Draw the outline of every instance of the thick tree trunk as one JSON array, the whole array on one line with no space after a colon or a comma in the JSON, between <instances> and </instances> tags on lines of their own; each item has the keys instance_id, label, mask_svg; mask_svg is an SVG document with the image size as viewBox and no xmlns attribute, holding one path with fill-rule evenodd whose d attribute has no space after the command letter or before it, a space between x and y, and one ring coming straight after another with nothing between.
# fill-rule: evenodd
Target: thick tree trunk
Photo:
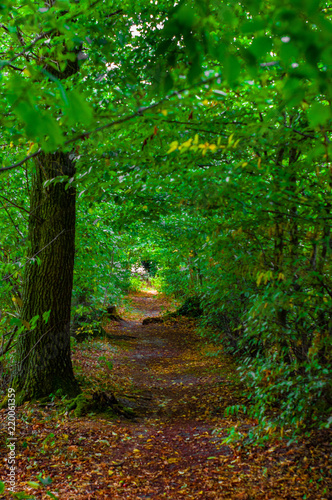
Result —
<instances>
[{"instance_id":1,"label":"thick tree trunk","mask_svg":"<svg viewBox=\"0 0 332 500\"><path fill-rule=\"evenodd\" d=\"M29 226L30 253L31 257L26 267L23 297L22 320L33 326L33 317L39 316L35 328L23 334L19 340L16 357L13 385L17 391L17 403L46 396L60 392L69 396L78 395L79 387L74 377L70 354L70 311L73 277L75 242L75 190L72 186L65 190L66 182L52 183L44 187L45 181L64 175L74 176L74 165L66 153L57 152L44 154L38 157L31 190L31 212ZM46 323L43 314L50 311L49 319Z\"/></svg>"}]
</instances>

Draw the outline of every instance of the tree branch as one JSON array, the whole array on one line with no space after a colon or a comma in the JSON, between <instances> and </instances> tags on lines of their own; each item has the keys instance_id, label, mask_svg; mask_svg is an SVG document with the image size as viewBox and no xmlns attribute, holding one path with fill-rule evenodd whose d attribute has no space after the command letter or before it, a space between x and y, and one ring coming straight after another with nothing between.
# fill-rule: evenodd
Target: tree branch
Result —
<instances>
[{"instance_id":1,"label":"tree branch","mask_svg":"<svg viewBox=\"0 0 332 500\"><path fill-rule=\"evenodd\" d=\"M285 124L285 128L289 129L295 133L296 133L306 138L310 138L315 139L316 137L312 135L306 134L294 129L290 126L286 126Z\"/></svg>"},{"instance_id":2,"label":"tree branch","mask_svg":"<svg viewBox=\"0 0 332 500\"><path fill-rule=\"evenodd\" d=\"M155 108L170 100L172 97L178 96L196 86L205 85L205 84L218 78L220 78L220 75L216 75L207 79L191 86L178 91L175 91L169 95L157 102L144 107L140 107L137 111L121 119L113 121L89 131L80 134L64 142L64 146L71 144L79 140L88 138L91 135L96 133L126 122L130 121L138 117L142 117L145 112ZM41 148L33 154L29 155L19 162L8 166L0 168L0 173L13 169L22 165L27 161L32 158L36 157L42 152Z\"/></svg>"},{"instance_id":3,"label":"tree branch","mask_svg":"<svg viewBox=\"0 0 332 500\"><path fill-rule=\"evenodd\" d=\"M24 236L21 232L18 227L13 220L7 208L1 200L0 202L3 206L3 207L7 214L15 229L17 231L21 238L25 237Z\"/></svg>"},{"instance_id":4,"label":"tree branch","mask_svg":"<svg viewBox=\"0 0 332 500\"><path fill-rule=\"evenodd\" d=\"M42 150L41 151L41 147L38 151L30 155L29 155L19 162L18 162L7 167L4 167L0 168L0 173L2 173L2 172L16 168L22 165L27 161L30 159L35 157L40 154Z\"/></svg>"},{"instance_id":5,"label":"tree branch","mask_svg":"<svg viewBox=\"0 0 332 500\"><path fill-rule=\"evenodd\" d=\"M1 199L2 198L9 203L19 209L24 211L30 215L30 212L26 209L23 207L16 204L7 198L2 195L0 195Z\"/></svg>"},{"instance_id":6,"label":"tree branch","mask_svg":"<svg viewBox=\"0 0 332 500\"><path fill-rule=\"evenodd\" d=\"M0 356L4 356L9 350L14 339L16 333L18 329L16 326L11 333L11 335L8 341L4 347L4 336L3 336L1 348Z\"/></svg>"}]
</instances>

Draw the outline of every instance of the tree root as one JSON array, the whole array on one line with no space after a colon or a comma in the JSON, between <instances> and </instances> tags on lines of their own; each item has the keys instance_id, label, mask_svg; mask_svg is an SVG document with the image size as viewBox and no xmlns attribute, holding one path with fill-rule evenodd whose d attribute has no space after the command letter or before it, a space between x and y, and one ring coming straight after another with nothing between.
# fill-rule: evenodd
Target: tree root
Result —
<instances>
[{"instance_id":1,"label":"tree root","mask_svg":"<svg viewBox=\"0 0 332 500\"><path fill-rule=\"evenodd\" d=\"M79 417L91 412L100 413L106 412L118 416L123 416L129 419L135 418L135 414L132 409L123 407L119 401L115 397L113 393L109 394L102 391L98 391L89 396L82 394L78 395L75 399L71 401L67 408L68 412L74 410L75 417Z\"/></svg>"}]
</instances>

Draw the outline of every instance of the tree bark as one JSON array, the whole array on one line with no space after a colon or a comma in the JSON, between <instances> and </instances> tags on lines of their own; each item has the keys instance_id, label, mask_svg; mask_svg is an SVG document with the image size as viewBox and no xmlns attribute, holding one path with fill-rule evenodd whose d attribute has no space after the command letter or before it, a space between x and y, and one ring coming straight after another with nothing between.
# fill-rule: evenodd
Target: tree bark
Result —
<instances>
[{"instance_id":1,"label":"tree bark","mask_svg":"<svg viewBox=\"0 0 332 500\"><path fill-rule=\"evenodd\" d=\"M18 405L24 401L48 396L57 392L71 396L79 394L79 387L73 373L70 352L70 312L73 277L75 245L75 187L66 188L66 182L57 182L44 186L45 181L64 175L74 176L75 168L67 153L57 152L40 155L37 160L31 188L31 211L29 225L30 258L26 266L21 319L32 328L21 336L17 345L13 385L17 392L16 397ZM47 323L42 315L49 311L51 311ZM39 316L34 329L32 318Z\"/></svg>"}]
</instances>

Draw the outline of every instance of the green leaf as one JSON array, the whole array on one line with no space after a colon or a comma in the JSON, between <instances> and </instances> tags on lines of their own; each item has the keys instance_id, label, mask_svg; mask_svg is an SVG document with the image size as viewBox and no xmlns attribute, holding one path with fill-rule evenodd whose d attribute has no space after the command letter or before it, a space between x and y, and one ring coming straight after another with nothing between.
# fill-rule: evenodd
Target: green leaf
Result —
<instances>
[{"instance_id":1,"label":"green leaf","mask_svg":"<svg viewBox=\"0 0 332 500\"><path fill-rule=\"evenodd\" d=\"M174 17L179 24L188 28L192 28L193 25L195 20L195 16L194 11L190 6L182 5L176 13Z\"/></svg>"},{"instance_id":2,"label":"green leaf","mask_svg":"<svg viewBox=\"0 0 332 500\"><path fill-rule=\"evenodd\" d=\"M308 116L310 124L313 128L319 125L323 125L331 118L331 114L329 106L324 106L323 104L319 103L314 103L308 111Z\"/></svg>"},{"instance_id":3,"label":"green leaf","mask_svg":"<svg viewBox=\"0 0 332 500\"><path fill-rule=\"evenodd\" d=\"M47 495L56 500L59 500L59 497L56 496L52 493L48 491L47 490L46 495Z\"/></svg>"},{"instance_id":4,"label":"green leaf","mask_svg":"<svg viewBox=\"0 0 332 500\"><path fill-rule=\"evenodd\" d=\"M28 481L27 484L33 488L40 488L40 484L36 482L30 481Z\"/></svg>"},{"instance_id":5,"label":"green leaf","mask_svg":"<svg viewBox=\"0 0 332 500\"><path fill-rule=\"evenodd\" d=\"M43 315L44 322L47 324L48 321L50 316L51 310L44 312Z\"/></svg>"},{"instance_id":6,"label":"green leaf","mask_svg":"<svg viewBox=\"0 0 332 500\"><path fill-rule=\"evenodd\" d=\"M196 54L191 63L190 71L189 71L188 75L188 79L189 83L193 83L193 81L199 77L201 73L201 67L200 58L198 54Z\"/></svg>"},{"instance_id":7,"label":"green leaf","mask_svg":"<svg viewBox=\"0 0 332 500\"><path fill-rule=\"evenodd\" d=\"M50 485L52 482L52 480L50 476L49 476L45 478L41 477L38 477L39 481L45 486Z\"/></svg>"},{"instance_id":8,"label":"green leaf","mask_svg":"<svg viewBox=\"0 0 332 500\"><path fill-rule=\"evenodd\" d=\"M50 115L40 110L36 106L32 106L29 101L22 101L13 109L19 119L24 123L26 134L28 139L38 142L44 142L45 146L45 150L54 150L58 145L62 143L63 139L62 133L57 121L53 119Z\"/></svg>"},{"instance_id":9,"label":"green leaf","mask_svg":"<svg viewBox=\"0 0 332 500\"><path fill-rule=\"evenodd\" d=\"M12 319L11 317L10 323L11 325L20 326L22 325L22 320L20 318L14 317Z\"/></svg>"},{"instance_id":10,"label":"green leaf","mask_svg":"<svg viewBox=\"0 0 332 500\"><path fill-rule=\"evenodd\" d=\"M231 86L235 83L238 78L240 74L241 67L237 57L231 55L231 56L226 57L226 59L223 65L225 78Z\"/></svg>"},{"instance_id":11,"label":"green leaf","mask_svg":"<svg viewBox=\"0 0 332 500\"><path fill-rule=\"evenodd\" d=\"M34 496L29 496L31 495L24 493L26 492L19 492L11 494L16 498L20 500L36 500Z\"/></svg>"},{"instance_id":12,"label":"green leaf","mask_svg":"<svg viewBox=\"0 0 332 500\"><path fill-rule=\"evenodd\" d=\"M84 97L73 90L72 92L67 92L68 105L66 111L68 123L69 125L73 125L77 123L81 126L90 124L92 120L93 114L92 109Z\"/></svg>"},{"instance_id":13,"label":"green leaf","mask_svg":"<svg viewBox=\"0 0 332 500\"><path fill-rule=\"evenodd\" d=\"M246 22L241 26L240 30L243 34L252 33L262 30L266 29L266 21L262 19L257 18L250 21Z\"/></svg>"},{"instance_id":14,"label":"green leaf","mask_svg":"<svg viewBox=\"0 0 332 500\"><path fill-rule=\"evenodd\" d=\"M273 44L272 39L266 36L260 36L262 37L257 37L255 38L250 46L251 51L255 56L258 59L264 56L268 53L271 52Z\"/></svg>"}]
</instances>

